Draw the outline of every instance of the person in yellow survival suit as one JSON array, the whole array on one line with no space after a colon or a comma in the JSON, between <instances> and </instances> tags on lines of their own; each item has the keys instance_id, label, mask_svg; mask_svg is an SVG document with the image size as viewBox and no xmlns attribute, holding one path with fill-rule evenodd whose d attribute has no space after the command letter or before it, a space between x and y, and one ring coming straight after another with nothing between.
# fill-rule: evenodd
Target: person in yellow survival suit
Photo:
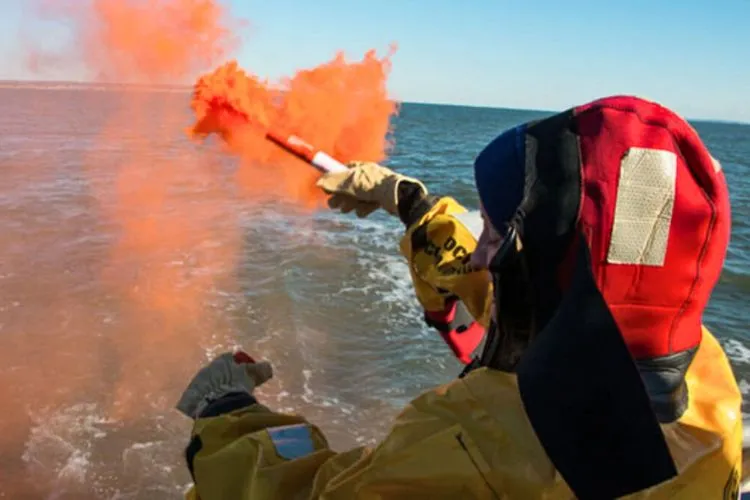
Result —
<instances>
[{"instance_id":1,"label":"person in yellow survival suit","mask_svg":"<svg viewBox=\"0 0 750 500\"><path fill-rule=\"evenodd\" d=\"M473 314L487 323L487 336L480 356L457 379L416 397L395 419L389 432L376 447L333 452L319 428L302 416L277 413L256 400L252 389L272 376L269 362L255 362L245 354L224 354L199 371L176 406L195 421L185 458L195 483L187 497L203 499L411 499L415 498L536 499L726 499L738 497L742 439L741 396L727 359L715 337L702 324L702 315L723 266L730 234L730 206L724 174L691 127L672 112L656 104L632 97L609 97L509 130L494 140L475 158L475 176L485 228L466 268L455 266L457 278L445 293L458 296ZM427 290L447 254L430 261L420 249L430 244L439 247L446 234L432 234L433 222L466 213L452 198L430 196L420 182L371 164L358 164L345 174L328 174L318 184L331 195L331 207L365 216L381 207L411 222L400 247L409 261L417 290ZM432 286L436 303L442 292Z\"/></svg>"}]
</instances>

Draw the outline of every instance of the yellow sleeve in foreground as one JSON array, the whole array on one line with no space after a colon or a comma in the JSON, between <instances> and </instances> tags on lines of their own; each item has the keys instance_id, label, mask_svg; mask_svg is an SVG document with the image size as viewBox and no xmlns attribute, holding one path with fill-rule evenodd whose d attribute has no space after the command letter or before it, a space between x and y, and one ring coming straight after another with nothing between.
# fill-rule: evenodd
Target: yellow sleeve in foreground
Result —
<instances>
[{"instance_id":1,"label":"yellow sleeve in foreground","mask_svg":"<svg viewBox=\"0 0 750 500\"><path fill-rule=\"evenodd\" d=\"M338 455L330 449L325 437L319 429L300 416L275 413L261 405L257 405L216 417L200 419L194 424L192 446L197 440L200 444L192 462L195 486L187 495L188 499L207 500L253 498L264 499L308 499L314 486L313 481L327 483L335 472L348 468L361 454L363 449L355 449ZM325 470L318 470L327 462Z\"/></svg>"},{"instance_id":2,"label":"yellow sleeve in foreground","mask_svg":"<svg viewBox=\"0 0 750 500\"><path fill-rule=\"evenodd\" d=\"M274 413L260 405L196 422L193 434L201 443L192 463L197 488L187 496L194 500L242 499L269 500L381 500L444 499L465 498L495 500L499 498L567 499L574 497L547 456L526 415L514 374L480 368L461 378L426 392L408 404L394 421L388 434L374 449L356 448L339 454L331 450L320 430L299 416ZM715 338L707 331L686 378L691 399L689 409L678 422L662 426L680 475L673 479L626 497L630 500L719 499L738 498L742 448L741 395L725 355Z\"/></svg>"},{"instance_id":3,"label":"yellow sleeve in foreground","mask_svg":"<svg viewBox=\"0 0 750 500\"><path fill-rule=\"evenodd\" d=\"M193 435L200 437L201 449L194 455L193 470L196 486L186 497L192 500L245 499L268 500L379 500L384 498L403 500L416 498L447 499L459 498L494 499L498 495L488 483L488 466L477 442L477 403L463 381L458 381L429 391L416 399L402 411L385 439L374 449L359 447L340 453L330 450L321 431L298 416L277 414L259 405L217 417L201 419L196 422ZM515 394L515 389L509 385L506 391ZM480 422L487 423L492 419L480 418Z\"/></svg>"},{"instance_id":4,"label":"yellow sleeve in foreground","mask_svg":"<svg viewBox=\"0 0 750 500\"><path fill-rule=\"evenodd\" d=\"M462 300L473 317L487 327L491 298L491 284L488 272L474 270L469 264L469 259L476 247L477 242L475 236L454 216L468 211L451 197L443 197L423 217L409 228L400 243L400 250L408 262L411 276L417 297L424 309L428 311L443 311L447 298L455 296Z\"/></svg>"}]
</instances>

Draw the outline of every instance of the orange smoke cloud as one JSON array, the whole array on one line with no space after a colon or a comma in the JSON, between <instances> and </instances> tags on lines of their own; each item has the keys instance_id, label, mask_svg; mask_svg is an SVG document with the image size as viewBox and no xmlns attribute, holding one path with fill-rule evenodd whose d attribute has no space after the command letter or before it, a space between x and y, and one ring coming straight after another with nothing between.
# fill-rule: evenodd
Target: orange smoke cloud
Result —
<instances>
[{"instance_id":1,"label":"orange smoke cloud","mask_svg":"<svg viewBox=\"0 0 750 500\"><path fill-rule=\"evenodd\" d=\"M40 342L59 354L40 364L29 362L27 374L2 373L3 401L28 400L23 394L33 394L35 407L61 407L96 398L110 415L131 422L147 416L150 406L162 411L173 404L205 351L227 332L227 319L207 306L215 289L233 289L234 265L242 250L239 229L222 202L232 195L214 164L221 159L209 148L198 150L178 141L191 118L186 114L189 93L161 88L159 93L130 88L100 92L60 92L66 106L84 117L96 116L96 129L76 131L95 140L79 160L102 218L117 236L107 254L108 261L92 264L102 297L117 304L116 323L105 339L95 333L99 300L77 299L66 279L28 278L24 292L38 309L10 331L4 330L0 355L9 361L28 358ZM52 66L84 65L93 80L158 84L194 83L199 73L219 68L197 80L191 104L195 121L192 133L198 136L219 133L228 151L242 162L235 179L249 200L262 194L309 207L317 205L323 195L313 186L319 173L265 140L262 131L268 126L298 135L343 162L356 159L380 161L387 156L390 121L398 105L387 97L386 84L393 51L381 58L369 51L361 61L347 62L341 54L327 63L272 84L240 70L235 62L220 66L237 46L240 23L216 0L39 0L38 17L57 20L70 31L68 41L52 51L32 42L28 47L30 66L41 72ZM23 464L15 460L23 448L29 424L26 407L12 405L0 423L0 495L23 498ZM60 336L44 340L41 332L59 332ZM44 490L44 479L35 476L34 483Z\"/></svg>"},{"instance_id":2,"label":"orange smoke cloud","mask_svg":"<svg viewBox=\"0 0 750 500\"><path fill-rule=\"evenodd\" d=\"M93 399L111 416L132 423L171 406L176 400L175 385L183 386L217 331L226 330L221 318L211 314L205 305L218 280L231 273L238 246L237 229L215 201L227 196L205 157L177 142L186 122L187 90L152 92L137 88L105 88L105 91L59 91L60 106L53 112L76 114L69 122L80 127L71 131L71 143L82 136L93 143L80 157L80 171L84 173L105 228L117 236L103 262L86 262L96 283L87 286L85 295L57 275L45 277L31 265L14 267L30 273L14 293L26 295L26 322L15 322L3 334L1 352L7 366L19 366L19 360L29 359L22 371L2 372L3 401L14 401L0 421L0 495L15 498L46 496L57 472L51 467L49 478L37 474L27 482L21 457L31 424L27 413L47 408L62 408ZM236 45L235 22L217 0L45 0L37 4L37 17L28 22L52 20L69 31L66 41L51 49L33 38L25 48L32 70L59 69L61 65L84 66L93 80L156 84L193 82L198 73L222 62ZM98 308L102 302L115 303L114 321L104 337ZM51 355L42 362L32 356L41 351ZM49 245L60 245L62 255L66 242L53 240ZM28 109L29 113L43 112L50 117L51 111ZM30 247L26 259L35 259Z\"/></svg>"},{"instance_id":3,"label":"orange smoke cloud","mask_svg":"<svg viewBox=\"0 0 750 500\"><path fill-rule=\"evenodd\" d=\"M42 49L36 44L30 44L28 57L31 68L40 71L55 61L84 65L92 78L99 81L165 83L169 84L186 83L198 73L207 69L230 56L240 43L237 32L245 23L232 17L227 8L215 0L37 0L33 5L38 19L54 22L67 28L69 35L67 42L56 47Z\"/></svg>"},{"instance_id":4,"label":"orange smoke cloud","mask_svg":"<svg viewBox=\"0 0 750 500\"><path fill-rule=\"evenodd\" d=\"M119 374L110 396L112 408L121 419L142 414L146 395L155 400L172 392L175 378L184 377L185 367L194 366L218 325L204 307L219 275L210 269L218 262L231 268L238 247L236 228L231 224L216 224L218 205L210 203L196 204L192 197L178 195L180 190L191 193L199 191L203 200L222 198L221 188L210 180L211 172L184 149L169 148L184 118L184 99L181 93L154 94L134 92L125 94L98 136L97 149L125 149L117 164L115 186L101 186L102 213L120 229L120 237L114 245L103 279L104 285L119 295L124 313L122 333L112 340L118 356ZM99 79L156 83L182 83L222 60L238 42L227 10L215 0L91 0L87 2L72 0L55 5L67 13L82 60ZM93 159L86 161L91 179L96 177L104 166Z\"/></svg>"},{"instance_id":5,"label":"orange smoke cloud","mask_svg":"<svg viewBox=\"0 0 750 500\"><path fill-rule=\"evenodd\" d=\"M360 62L348 63L340 53L331 61L312 69L301 71L292 77L275 84L266 83L240 69L236 62L231 62L200 78L196 84L191 105L197 119L190 133L198 138L214 133L220 136L231 152L239 156L243 163L237 178L249 194L271 193L295 202L314 205L322 199L322 193L313 185L319 174L265 139L265 130L271 128L300 137L343 162L355 160L383 161L390 145L387 138L391 118L397 111L397 104L389 98L385 84L391 65L391 57L395 50L394 46L385 57L379 59L374 51L368 52Z\"/></svg>"}]
</instances>

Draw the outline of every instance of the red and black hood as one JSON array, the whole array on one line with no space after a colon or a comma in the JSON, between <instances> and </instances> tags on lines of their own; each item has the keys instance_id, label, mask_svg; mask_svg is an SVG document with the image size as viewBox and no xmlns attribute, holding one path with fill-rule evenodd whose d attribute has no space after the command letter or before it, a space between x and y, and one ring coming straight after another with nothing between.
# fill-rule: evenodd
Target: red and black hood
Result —
<instances>
[{"instance_id":1,"label":"red and black hood","mask_svg":"<svg viewBox=\"0 0 750 500\"><path fill-rule=\"evenodd\" d=\"M602 99L508 131L487 146L475 162L476 183L485 212L496 229L520 236L534 294L536 334L516 368L521 393L529 418L552 461L580 498L614 498L664 481L676 473L658 423L678 419L689 401L683 377L701 340L701 317L723 266L730 234L729 198L723 173L691 126L673 112L657 104L633 97L621 96Z\"/></svg>"}]
</instances>

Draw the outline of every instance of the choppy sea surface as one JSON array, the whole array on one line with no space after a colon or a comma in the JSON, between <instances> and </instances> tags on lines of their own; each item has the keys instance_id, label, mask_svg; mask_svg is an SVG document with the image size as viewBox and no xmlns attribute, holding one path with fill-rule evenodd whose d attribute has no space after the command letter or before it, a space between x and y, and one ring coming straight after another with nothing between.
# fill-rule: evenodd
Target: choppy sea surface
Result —
<instances>
[{"instance_id":1,"label":"choppy sea surface","mask_svg":"<svg viewBox=\"0 0 750 500\"><path fill-rule=\"evenodd\" d=\"M190 480L182 458L191 425L172 408L189 377L209 355L237 344L275 364L275 378L257 391L259 399L277 409L302 412L323 429L336 449L371 443L382 436L399 407L425 389L454 378L461 369L437 335L425 327L411 288L407 267L397 251L402 228L397 221L379 214L363 220L322 211L312 213L278 202L251 200L232 187L233 162L187 140L182 130L190 123L186 95L176 91L142 92L135 105L122 89L0 87L0 339L0 498L180 498ZM544 114L530 111L405 104L395 122L395 146L388 165L425 181L433 192L447 193L476 208L471 162L484 145L504 129ZM727 263L705 318L730 355L743 392L750 390L750 339L748 335L750 279L750 125L700 122L694 124L727 174L732 199L733 233ZM132 119L111 119L127 107ZM166 119L165 106L182 109Z\"/></svg>"}]
</instances>

